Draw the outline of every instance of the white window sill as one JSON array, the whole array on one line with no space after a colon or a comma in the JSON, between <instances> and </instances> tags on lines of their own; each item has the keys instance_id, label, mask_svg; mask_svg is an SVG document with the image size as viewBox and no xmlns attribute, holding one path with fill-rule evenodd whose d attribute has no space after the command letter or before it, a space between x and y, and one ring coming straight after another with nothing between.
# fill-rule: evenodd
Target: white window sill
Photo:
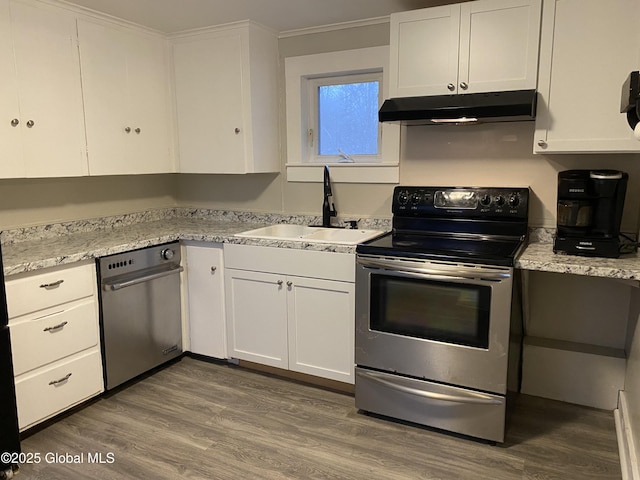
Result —
<instances>
[{"instance_id":1,"label":"white window sill","mask_svg":"<svg viewBox=\"0 0 640 480\"><path fill-rule=\"evenodd\" d=\"M287 153L287 182L322 182L324 163L313 163L309 161L305 140L307 129L305 125L307 94L303 92L306 87L305 79L321 76L354 72L383 71L382 94L383 98L388 98L389 46L379 46L360 49L326 53L296 57L285 58L286 95ZM381 163L329 163L332 182L345 183L374 183L397 184L399 179L400 134L401 126L393 124L383 124L382 130Z\"/></svg>"},{"instance_id":2,"label":"white window sill","mask_svg":"<svg viewBox=\"0 0 640 480\"><path fill-rule=\"evenodd\" d=\"M397 184L399 181L399 164L384 163L366 164L334 163L329 165L332 183L388 183ZM324 164L296 164L286 164L287 174L287 180L290 182L323 182L323 174Z\"/></svg>"}]
</instances>

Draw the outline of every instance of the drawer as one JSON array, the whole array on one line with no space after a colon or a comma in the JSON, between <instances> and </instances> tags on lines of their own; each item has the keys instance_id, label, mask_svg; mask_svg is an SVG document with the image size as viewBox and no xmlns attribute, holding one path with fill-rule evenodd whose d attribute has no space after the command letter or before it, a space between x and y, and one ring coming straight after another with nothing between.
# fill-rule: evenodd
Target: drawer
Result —
<instances>
[{"instance_id":1,"label":"drawer","mask_svg":"<svg viewBox=\"0 0 640 480\"><path fill-rule=\"evenodd\" d=\"M6 283L7 305L10 319L29 313L93 295L96 289L95 264L91 263L80 266L55 268L33 274L21 275L14 278L8 277Z\"/></svg>"},{"instance_id":2,"label":"drawer","mask_svg":"<svg viewBox=\"0 0 640 480\"><path fill-rule=\"evenodd\" d=\"M45 316L23 321L10 325L14 372L16 376L92 347L98 345L98 329L97 306L95 299L91 298L68 306L63 309Z\"/></svg>"},{"instance_id":3,"label":"drawer","mask_svg":"<svg viewBox=\"0 0 640 480\"><path fill-rule=\"evenodd\" d=\"M17 377L15 381L19 428L23 430L41 421L65 410L103 391L103 381L100 351L96 348L94 351L57 363L49 368L45 368L34 373Z\"/></svg>"}]
</instances>

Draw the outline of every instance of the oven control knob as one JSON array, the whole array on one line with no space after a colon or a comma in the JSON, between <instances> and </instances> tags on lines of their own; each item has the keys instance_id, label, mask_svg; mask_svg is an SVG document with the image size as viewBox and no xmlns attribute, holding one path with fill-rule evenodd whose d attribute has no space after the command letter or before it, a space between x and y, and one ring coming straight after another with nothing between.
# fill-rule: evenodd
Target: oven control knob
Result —
<instances>
[{"instance_id":1,"label":"oven control knob","mask_svg":"<svg viewBox=\"0 0 640 480\"><path fill-rule=\"evenodd\" d=\"M490 205L491 201L491 197L487 194L484 194L480 199L480 204L485 207Z\"/></svg>"},{"instance_id":2,"label":"oven control knob","mask_svg":"<svg viewBox=\"0 0 640 480\"><path fill-rule=\"evenodd\" d=\"M420 203L422 196L418 193L413 193L410 197L411 204L413 205L417 205Z\"/></svg>"},{"instance_id":3,"label":"oven control knob","mask_svg":"<svg viewBox=\"0 0 640 480\"><path fill-rule=\"evenodd\" d=\"M161 250L161 255L162 259L166 260L170 260L174 257L175 253L173 249L169 248L168 248Z\"/></svg>"},{"instance_id":4,"label":"oven control knob","mask_svg":"<svg viewBox=\"0 0 640 480\"><path fill-rule=\"evenodd\" d=\"M520 202L519 196L515 193L509 196L508 202L509 206L513 207L514 208L518 206Z\"/></svg>"},{"instance_id":5,"label":"oven control knob","mask_svg":"<svg viewBox=\"0 0 640 480\"><path fill-rule=\"evenodd\" d=\"M407 204L409 199L409 195L408 191L404 190L405 191L400 191L398 195L397 200L400 205L405 205Z\"/></svg>"},{"instance_id":6,"label":"oven control knob","mask_svg":"<svg viewBox=\"0 0 640 480\"><path fill-rule=\"evenodd\" d=\"M505 200L503 196L501 195L496 195L498 196L494 197L494 202L496 206L500 207L504 205L505 204Z\"/></svg>"}]
</instances>

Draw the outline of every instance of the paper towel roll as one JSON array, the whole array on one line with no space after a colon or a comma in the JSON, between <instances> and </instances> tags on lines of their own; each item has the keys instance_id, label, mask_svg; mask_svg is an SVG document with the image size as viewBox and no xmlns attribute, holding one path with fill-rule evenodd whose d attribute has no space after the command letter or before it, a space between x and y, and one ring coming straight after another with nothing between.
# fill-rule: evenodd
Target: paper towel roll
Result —
<instances>
[{"instance_id":1,"label":"paper towel roll","mask_svg":"<svg viewBox=\"0 0 640 480\"><path fill-rule=\"evenodd\" d=\"M635 127L634 130L634 135L636 139L640 141L640 122L638 122Z\"/></svg>"}]
</instances>

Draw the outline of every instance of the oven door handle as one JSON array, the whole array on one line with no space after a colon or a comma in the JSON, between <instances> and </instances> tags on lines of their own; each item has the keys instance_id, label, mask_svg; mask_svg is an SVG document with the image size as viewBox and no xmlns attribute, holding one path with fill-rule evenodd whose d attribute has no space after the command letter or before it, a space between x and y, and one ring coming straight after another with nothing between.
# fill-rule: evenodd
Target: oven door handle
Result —
<instances>
[{"instance_id":1,"label":"oven door handle","mask_svg":"<svg viewBox=\"0 0 640 480\"><path fill-rule=\"evenodd\" d=\"M367 377L392 389L420 397L448 402L459 403L467 403L491 405L502 405L502 401L491 396L477 392L468 392L463 395L455 395L426 391L394 383L385 379L374 372L369 372L363 373L359 372L358 374Z\"/></svg>"},{"instance_id":2,"label":"oven door handle","mask_svg":"<svg viewBox=\"0 0 640 480\"><path fill-rule=\"evenodd\" d=\"M468 267L453 265L446 265L441 268L425 266L424 262L390 260L379 258L374 258L358 257L357 262L365 268L376 268L409 273L418 274L426 276L442 276L469 279L475 279L491 281L501 281L509 278L512 274L507 270L493 269L491 270L480 267Z\"/></svg>"}]
</instances>

